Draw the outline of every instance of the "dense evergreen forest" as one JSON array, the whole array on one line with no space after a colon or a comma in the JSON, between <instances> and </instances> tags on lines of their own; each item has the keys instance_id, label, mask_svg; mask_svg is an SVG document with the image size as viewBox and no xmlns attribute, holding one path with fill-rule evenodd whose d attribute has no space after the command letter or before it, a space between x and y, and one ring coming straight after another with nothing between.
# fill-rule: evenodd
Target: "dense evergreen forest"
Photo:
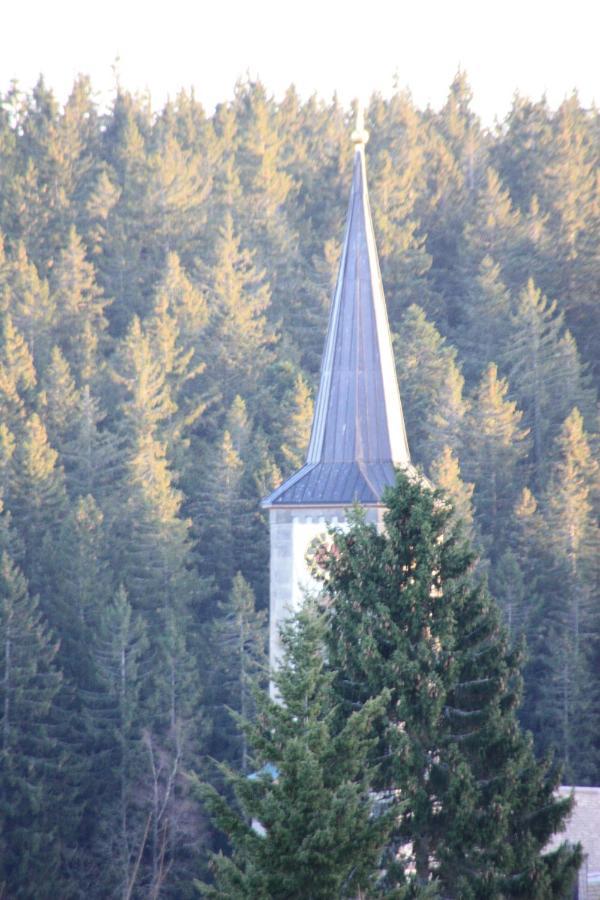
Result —
<instances>
[{"instance_id":1,"label":"dense evergreen forest","mask_svg":"<svg viewBox=\"0 0 600 900\"><path fill-rule=\"evenodd\" d=\"M245 769L248 751L226 708L248 713L252 705L246 675L264 670L269 534L258 501L303 461L350 185L352 110L290 91L277 103L260 83L245 82L209 116L194 96L183 92L160 111L118 86L111 109L99 110L89 80L80 77L63 107L42 80L29 95L12 86L0 99L0 523L2 608L0 614L0 871L1 897L193 897L192 881L205 871L204 851L217 840L189 786L187 772L207 773L208 756ZM537 753L555 752L566 783L600 784L600 678L598 389L600 377L600 114L571 97L558 108L517 96L504 123L485 129L473 111L467 78L459 72L442 110L418 110L407 93L372 98L366 112L370 193L411 453L434 482L450 492L480 554L479 566L503 612L512 642L526 641L525 692L520 719L534 735Z\"/></svg>"}]
</instances>

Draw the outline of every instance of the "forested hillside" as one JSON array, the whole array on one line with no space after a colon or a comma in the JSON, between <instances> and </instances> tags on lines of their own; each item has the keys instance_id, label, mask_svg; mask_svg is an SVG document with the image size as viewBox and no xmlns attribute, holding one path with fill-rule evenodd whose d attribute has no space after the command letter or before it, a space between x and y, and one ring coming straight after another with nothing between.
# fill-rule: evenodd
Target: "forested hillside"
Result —
<instances>
[{"instance_id":1,"label":"forested hillside","mask_svg":"<svg viewBox=\"0 0 600 900\"><path fill-rule=\"evenodd\" d=\"M250 710L245 674L263 666L268 580L268 532L258 501L303 461L350 183L352 110L314 98L303 103L292 88L276 103L261 84L245 82L210 117L193 95L182 93L159 112L119 87L109 112L98 110L90 82L81 77L63 108L41 79L30 95L11 88L0 99L0 541L2 554L0 640L0 881L23 897L189 897L213 835L188 789L187 771L205 772L207 755L244 767L247 751L225 709ZM486 130L471 110L468 80L459 73L441 110L418 110L406 93L372 98L365 115L371 138L366 150L372 207L412 456L432 479L450 492L481 553L481 563L515 642L527 639L523 724L533 732L539 754L554 750L567 783L600 784L600 659L598 407L600 366L600 114L571 97L557 109L519 96L503 125Z\"/></svg>"}]
</instances>

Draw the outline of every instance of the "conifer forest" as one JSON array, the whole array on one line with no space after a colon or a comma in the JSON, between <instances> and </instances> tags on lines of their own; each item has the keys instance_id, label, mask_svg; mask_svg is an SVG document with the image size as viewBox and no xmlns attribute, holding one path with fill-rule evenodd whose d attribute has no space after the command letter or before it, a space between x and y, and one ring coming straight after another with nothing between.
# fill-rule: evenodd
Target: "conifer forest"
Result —
<instances>
[{"instance_id":1,"label":"conifer forest","mask_svg":"<svg viewBox=\"0 0 600 900\"><path fill-rule=\"evenodd\" d=\"M249 868L227 870L228 890L216 888L211 852L225 868L237 838L226 826L232 794L248 791L258 748L274 760L278 735L294 734L298 688L284 671L280 685L287 707L265 706L270 535L260 500L304 462L330 302L337 271L351 178L353 110L315 97L302 101L293 88L277 101L261 83L246 80L209 115L192 93L182 92L160 110L118 85L110 109L100 109L88 78L80 77L63 105L41 78L30 94L11 86L0 98L0 898L51 898L334 897L380 896L358 865L354 883L326 874L310 895L286 881L245 881ZM494 665L498 711L508 707L509 684L516 684L519 723L531 735L536 758L564 784L600 785L600 621L598 411L600 361L600 113L571 96L558 107L517 95L505 122L485 128L472 110L468 78L459 72L441 109L417 109L408 93L372 97L365 111L369 191L411 455L432 483L446 491L475 553L474 576L497 602L506 645ZM329 645L330 674L310 669L327 623L309 616L287 635L291 666L316 689L310 732L338 750L353 786L351 824L364 870L377 864L386 818L365 819L364 787L392 784L410 768L371 772L368 720L391 714L386 686L335 732L330 688L354 709L358 699L339 686L339 672L362 666L342 641ZM467 881L456 860L465 835L438 851L439 872L424 867L423 893L402 893L402 877L386 895L435 897L435 871L445 880L447 897L535 896ZM330 589L351 631L353 584L339 559ZM342 804L342 775L330 761L321 795ZM356 527L366 572L379 554L359 520ZM529 760L530 745L506 725L501 738ZM535 897L566 896L547 882Z\"/></svg>"}]
</instances>

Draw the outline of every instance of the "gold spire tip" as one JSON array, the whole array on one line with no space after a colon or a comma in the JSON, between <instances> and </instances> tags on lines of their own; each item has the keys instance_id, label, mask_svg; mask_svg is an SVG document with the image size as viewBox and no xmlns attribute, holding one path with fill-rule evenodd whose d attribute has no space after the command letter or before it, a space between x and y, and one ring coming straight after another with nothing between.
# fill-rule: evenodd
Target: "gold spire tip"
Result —
<instances>
[{"instance_id":1,"label":"gold spire tip","mask_svg":"<svg viewBox=\"0 0 600 900\"><path fill-rule=\"evenodd\" d=\"M369 133L364 126L364 112L362 104L359 102L357 105L357 110L355 128L351 135L351 139L354 145L359 146L363 146L369 141Z\"/></svg>"}]
</instances>

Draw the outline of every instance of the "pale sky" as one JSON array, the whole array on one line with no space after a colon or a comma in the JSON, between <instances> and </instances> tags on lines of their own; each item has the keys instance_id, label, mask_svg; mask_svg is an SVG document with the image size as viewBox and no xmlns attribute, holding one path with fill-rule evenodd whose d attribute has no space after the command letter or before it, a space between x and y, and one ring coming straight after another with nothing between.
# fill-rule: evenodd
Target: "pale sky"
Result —
<instances>
[{"instance_id":1,"label":"pale sky","mask_svg":"<svg viewBox=\"0 0 600 900\"><path fill-rule=\"evenodd\" d=\"M474 94L474 106L488 124L505 116L515 90L536 100L545 92L553 107L576 88L585 106L600 100L600 3L596 0L437 0L301 0L221 0L161 0L4 0L0 23L0 91L5 91L13 78L25 89L31 88L40 72L63 101L77 73L89 74L103 104L110 101L114 85L113 64L117 56L121 83L131 91L150 91L155 109L182 87L193 88L209 113L217 102L230 98L237 78L257 75L277 98L293 82L303 98L315 92L328 100L336 90L344 104L358 96L365 101L373 90L388 96L395 82L410 89L418 105L440 107L458 66L467 71Z\"/></svg>"}]
</instances>

